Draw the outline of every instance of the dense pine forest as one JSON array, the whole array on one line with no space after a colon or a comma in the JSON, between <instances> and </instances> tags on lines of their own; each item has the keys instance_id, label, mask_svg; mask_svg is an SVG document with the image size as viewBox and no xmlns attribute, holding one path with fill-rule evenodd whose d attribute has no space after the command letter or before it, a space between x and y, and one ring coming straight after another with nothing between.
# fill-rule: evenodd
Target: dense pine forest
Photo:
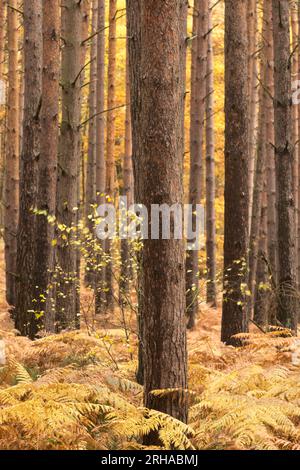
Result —
<instances>
[{"instance_id":1,"label":"dense pine forest","mask_svg":"<svg viewBox=\"0 0 300 470\"><path fill-rule=\"evenodd\" d=\"M300 450L300 342L297 338L300 305L300 1L291 0L0 0L0 450Z\"/></svg>"}]
</instances>

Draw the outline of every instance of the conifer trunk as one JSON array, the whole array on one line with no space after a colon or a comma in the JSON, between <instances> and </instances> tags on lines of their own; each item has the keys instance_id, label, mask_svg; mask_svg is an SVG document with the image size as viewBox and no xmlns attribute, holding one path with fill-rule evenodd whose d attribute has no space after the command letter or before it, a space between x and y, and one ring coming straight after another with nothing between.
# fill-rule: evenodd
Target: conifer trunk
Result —
<instances>
[{"instance_id":1,"label":"conifer trunk","mask_svg":"<svg viewBox=\"0 0 300 470\"><path fill-rule=\"evenodd\" d=\"M5 258L6 266L6 298L9 305L15 305L16 269L17 239L18 218L19 206L19 88L18 65L18 26L19 28L18 13L12 9L18 7L17 1L13 0L10 6L13 8L8 8L8 84L7 107L7 132L4 189L5 187L4 223Z\"/></svg>"},{"instance_id":2,"label":"conifer trunk","mask_svg":"<svg viewBox=\"0 0 300 470\"><path fill-rule=\"evenodd\" d=\"M97 41L98 19L98 0L93 0L92 7L92 24L91 35L94 35L91 41L90 56L90 70L89 101L88 100L89 116L88 145L88 152L85 191L85 215L86 225L92 235L94 225L92 217L94 211L93 206L96 201L96 154L97 124L95 114L96 116L97 100L96 92L97 84ZM94 285L94 278L93 267L90 259L88 259L86 269L86 274L85 278L88 285ZM89 258L93 259L93 253L90 253Z\"/></svg>"},{"instance_id":3,"label":"conifer trunk","mask_svg":"<svg viewBox=\"0 0 300 470\"><path fill-rule=\"evenodd\" d=\"M224 343L236 345L236 340L231 336L248 330L245 288L247 284L249 202L248 190L249 136L248 130L249 119L247 67L248 63L247 20L247 2L243 0L228 0L225 4L225 123L225 216L224 239L224 289L221 339Z\"/></svg>"},{"instance_id":4,"label":"conifer trunk","mask_svg":"<svg viewBox=\"0 0 300 470\"><path fill-rule=\"evenodd\" d=\"M15 321L16 328L24 335L34 338L36 331L36 318L33 301L35 293L34 282L34 271L36 251L35 246L35 218L33 211L37 202L38 162L40 155L40 117L42 93L42 0L24 0L23 6L24 12L24 105L23 132L23 141L21 159L20 184L20 209L17 242L17 254L16 267L17 273Z\"/></svg>"},{"instance_id":5,"label":"conifer trunk","mask_svg":"<svg viewBox=\"0 0 300 470\"><path fill-rule=\"evenodd\" d=\"M105 0L98 0L98 24L97 47L97 80L96 93L97 97L96 104L96 111L97 115L96 122L96 195L97 204L104 202L104 196L106 188L105 140L105 116L103 112L105 107ZM105 309L106 301L105 290L105 266L102 265L102 254L104 250L104 242L99 240L98 244L101 252L98 256L97 271L95 285L95 310L96 314L103 313Z\"/></svg>"},{"instance_id":6,"label":"conifer trunk","mask_svg":"<svg viewBox=\"0 0 300 470\"><path fill-rule=\"evenodd\" d=\"M151 204L183 204L183 186L182 181L183 161L182 156L183 128L182 123L184 83L181 67L183 62L182 47L184 21L182 17L182 2L171 0L163 2L156 0L141 1L141 64L139 80L141 107L138 111L139 126L135 131L140 133L140 141L144 144L139 149L139 154L135 156L138 169L136 173L139 202L145 205L150 213ZM187 386L186 330L185 325L185 281L184 242L171 236L170 240L144 240L141 285L143 292L143 301L142 305L145 381L144 401L146 407L160 410L186 422L187 418L187 404L183 391ZM168 388L181 389L166 397L160 399L151 394L151 390ZM135 115L132 124L136 125Z\"/></svg>"},{"instance_id":7,"label":"conifer trunk","mask_svg":"<svg viewBox=\"0 0 300 470\"><path fill-rule=\"evenodd\" d=\"M189 203L191 206L192 215L189 222L194 233L196 226L196 216L195 218L196 205L201 203L201 199L203 195L203 152L204 122L206 103L206 85L207 63L208 13L208 0L204 0L201 2L195 2L195 10L194 15L198 13L197 26L197 44L197 51L196 59L191 59L196 63L195 76L191 75L194 82L191 86L191 91L195 94L191 98L191 120L190 143L190 170L189 193ZM187 252L186 265L186 306L188 318L188 329L194 328L195 324L198 307L199 279L199 251L196 249Z\"/></svg>"},{"instance_id":8,"label":"conifer trunk","mask_svg":"<svg viewBox=\"0 0 300 470\"><path fill-rule=\"evenodd\" d=\"M275 76L275 97L274 101L275 113L275 149L276 175L278 198L277 203L278 235L278 279L279 287L277 307L277 318L282 325L289 328L295 333L297 332L297 318L296 311L297 305L295 287L296 289L295 242L295 201L293 195L293 174L294 158L292 140L292 113L291 90L290 43L290 28L289 24L290 14L289 0L273 0L273 29Z\"/></svg>"},{"instance_id":9,"label":"conifer trunk","mask_svg":"<svg viewBox=\"0 0 300 470\"><path fill-rule=\"evenodd\" d=\"M115 112L114 110L116 98L115 99L116 61L116 26L117 4L117 0L109 0L109 34L108 57L108 71L107 94L107 121L106 162L106 195L111 203L114 201L115 197L116 184L115 177L115 160L114 156L115 144ZM108 260L105 271L106 277L106 305L109 310L113 310L114 305L113 286L113 276L112 243L110 239L105 240L105 249Z\"/></svg>"},{"instance_id":10,"label":"conifer trunk","mask_svg":"<svg viewBox=\"0 0 300 470\"><path fill-rule=\"evenodd\" d=\"M255 171L256 135L257 107L257 61L257 56L256 52L257 46L257 0L248 0L247 4L248 6L247 18L248 30L248 75L249 97L249 231L251 228L252 208Z\"/></svg>"},{"instance_id":11,"label":"conifer trunk","mask_svg":"<svg viewBox=\"0 0 300 470\"><path fill-rule=\"evenodd\" d=\"M126 47L126 104L125 127L125 143L123 165L123 188L122 192L123 196L127 198L127 207L129 208L132 203L133 205L133 180L132 157L132 136L131 123L130 100L130 81L129 72L128 49L128 44ZM129 282L132 272L132 263L130 249L130 243L128 239L121 239L121 261L120 286L120 300L123 301L124 295L128 293L129 287Z\"/></svg>"},{"instance_id":12,"label":"conifer trunk","mask_svg":"<svg viewBox=\"0 0 300 470\"><path fill-rule=\"evenodd\" d=\"M81 47L82 39L82 3L75 0L65 0L62 10L62 26L64 46L62 50L62 70L61 74L62 88L62 116L59 149L59 159L57 189L57 217L59 224L64 225L67 229L76 228L77 218L78 188L78 183L80 152L79 142L80 134L79 128L80 120L80 100L81 84L80 73L82 65L82 51ZM77 251L74 245L74 231L64 235L68 238L60 241L57 248L57 261L61 274L61 283L57 290L57 319L60 328L75 328L78 322L77 286Z\"/></svg>"},{"instance_id":13,"label":"conifer trunk","mask_svg":"<svg viewBox=\"0 0 300 470\"><path fill-rule=\"evenodd\" d=\"M208 31L207 65L206 106L206 247L207 285L207 302L215 308L217 304L216 281L216 231L215 208L215 157L214 120L214 73L213 62L212 13L212 6L210 1L209 8Z\"/></svg>"},{"instance_id":14,"label":"conifer trunk","mask_svg":"<svg viewBox=\"0 0 300 470\"><path fill-rule=\"evenodd\" d=\"M46 294L54 269L54 249L53 245L54 233L54 225L49 218L55 216L56 200L58 137L59 90L60 59L60 17L58 0L43 0L43 64L42 87L41 130L41 153L39 161L39 180L37 196L37 209L41 213L37 215L35 243L36 243L35 274L34 284L36 288L36 295L37 303L36 308L38 312L44 312L43 318L46 331L55 332L55 320L54 307L48 298L45 303ZM50 290L50 295L54 294Z\"/></svg>"}]
</instances>

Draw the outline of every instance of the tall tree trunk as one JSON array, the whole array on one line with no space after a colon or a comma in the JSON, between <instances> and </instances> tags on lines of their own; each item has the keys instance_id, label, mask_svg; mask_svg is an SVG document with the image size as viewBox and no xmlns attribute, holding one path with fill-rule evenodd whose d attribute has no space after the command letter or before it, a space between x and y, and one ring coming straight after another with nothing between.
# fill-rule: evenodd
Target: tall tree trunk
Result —
<instances>
[{"instance_id":1,"label":"tall tree trunk","mask_svg":"<svg viewBox=\"0 0 300 470\"><path fill-rule=\"evenodd\" d=\"M292 107L292 140L294 160L293 167L293 195L295 203L295 253L297 259L298 247L299 242L297 237L298 227L298 215L299 209L298 205L299 167L299 147L298 110L298 106L294 105ZM299 46L298 43L299 28L298 27L298 7L297 3L291 3L291 17L292 39L292 82L296 81L298 76L298 57L297 50ZM297 281L297 262L296 260L296 283Z\"/></svg>"},{"instance_id":2,"label":"tall tree trunk","mask_svg":"<svg viewBox=\"0 0 300 470\"><path fill-rule=\"evenodd\" d=\"M260 223L259 246L259 254L257 264L256 280L255 293L252 295L255 295L254 315L254 319L256 323L264 327L268 325L268 309L269 305L268 300L268 292L265 288L268 281L268 270L264 259L267 251L267 202L266 179L265 180L266 172L264 172L264 185L261 204L261 218Z\"/></svg>"},{"instance_id":3,"label":"tall tree trunk","mask_svg":"<svg viewBox=\"0 0 300 470\"><path fill-rule=\"evenodd\" d=\"M60 57L60 23L59 0L43 0L43 64L42 87L41 130L41 153L39 161L39 175L37 199L37 208L39 212L36 221L36 229L35 244L36 248L34 285L36 289L36 310L40 313L44 312L43 322L47 331L55 332L55 320L54 307L46 296L54 269L54 248L52 242L54 238L54 225L49 218L55 216L56 200L58 137L59 89Z\"/></svg>"},{"instance_id":4,"label":"tall tree trunk","mask_svg":"<svg viewBox=\"0 0 300 470\"><path fill-rule=\"evenodd\" d=\"M127 207L129 208L132 203L133 205L133 180L132 157L132 136L131 123L130 100L130 81L129 72L128 49L128 44L126 47L127 51L126 60L126 105L125 128L125 143L123 165L123 190L122 192L123 196L127 198ZM132 263L131 258L132 254L130 251L130 243L128 239L121 239L121 260L120 285L120 301L124 301L124 294L128 293L129 286L129 282L132 272Z\"/></svg>"},{"instance_id":5,"label":"tall tree trunk","mask_svg":"<svg viewBox=\"0 0 300 470\"><path fill-rule=\"evenodd\" d=\"M35 247L35 217L32 211L36 206L37 199L38 169L38 162L40 155L40 119L42 84L42 0L24 0L23 6L24 12L24 61L25 65L23 137L23 142L21 160L20 185L20 210L17 243L17 255L16 268L18 275L16 287L16 298L15 321L16 327L22 334L33 338L36 331L36 317L33 312L34 308L33 300L35 293L34 285Z\"/></svg>"},{"instance_id":6,"label":"tall tree trunk","mask_svg":"<svg viewBox=\"0 0 300 470\"><path fill-rule=\"evenodd\" d=\"M89 229L91 235L94 227L93 218L90 217L93 213L93 206L96 201L96 150L97 128L96 117L95 119L97 103L96 99L97 77L97 34L96 34L98 27L98 0L93 0L92 7L92 25L91 34L94 35L91 41L90 62L90 76L89 97L89 101L88 105L89 109L89 117L88 148L87 168L85 190L85 215L86 225ZM86 268L86 280L87 284L92 285L94 284L93 264L91 260L94 253L90 253Z\"/></svg>"},{"instance_id":7,"label":"tall tree trunk","mask_svg":"<svg viewBox=\"0 0 300 470\"><path fill-rule=\"evenodd\" d=\"M249 247L249 287L251 294L249 301L249 315L252 318L256 287L255 286L259 249L261 220L262 202L266 156L266 122L267 92L266 83L268 70L267 49L267 44L265 40L267 33L265 26L270 16L270 12L271 6L270 2L266 0L263 6L263 30L262 32L263 42L261 50L260 71L259 106L259 112L258 133L256 157L253 189L252 206L250 234Z\"/></svg>"},{"instance_id":8,"label":"tall tree trunk","mask_svg":"<svg viewBox=\"0 0 300 470\"><path fill-rule=\"evenodd\" d=\"M215 308L217 304L216 281L216 231L215 208L215 164L214 117L214 77L213 62L212 13L211 1L209 5L208 36L207 60L206 109L206 246L207 286L207 302Z\"/></svg>"},{"instance_id":9,"label":"tall tree trunk","mask_svg":"<svg viewBox=\"0 0 300 470\"><path fill-rule=\"evenodd\" d=\"M256 54L257 42L257 0L248 0L247 5L248 9L247 13L248 33L248 73L249 101L250 103L249 108L249 230L251 227L252 208L254 179L255 171L255 160L256 138L257 103L257 58Z\"/></svg>"},{"instance_id":10,"label":"tall tree trunk","mask_svg":"<svg viewBox=\"0 0 300 470\"><path fill-rule=\"evenodd\" d=\"M141 98L141 10L142 6L140 0L126 0L127 18L128 53L129 65L129 74L131 106L132 136L132 155L134 178L134 196L137 203L141 202L141 187L142 181L139 177L141 169L141 144L140 125L142 105ZM144 380L144 359L143 318L143 310L142 273L142 253L138 253L138 316L137 320L138 324L138 335L139 339L138 348L138 367L136 375L138 383L143 384Z\"/></svg>"},{"instance_id":11,"label":"tall tree trunk","mask_svg":"<svg viewBox=\"0 0 300 470\"><path fill-rule=\"evenodd\" d=\"M4 230L5 250L6 272L6 296L7 302L11 305L15 305L15 288L16 274L17 234L19 202L19 101L18 55L18 26L19 28L18 13L12 8L17 8L18 5L16 0L14 0L8 9L8 85L7 108L7 136L6 147L5 180L4 185L5 191Z\"/></svg>"},{"instance_id":12,"label":"tall tree trunk","mask_svg":"<svg viewBox=\"0 0 300 470\"><path fill-rule=\"evenodd\" d=\"M107 104L107 110L109 110L107 114L107 137L106 160L106 195L112 203L115 198L115 161L114 157L115 141L115 112L113 109L115 106L115 91L116 69L116 26L117 0L109 0L109 35L108 58ZM113 310L114 303L113 290L113 275L112 244L110 238L105 241L106 254L108 258L105 272L106 274L106 305L109 310Z\"/></svg>"},{"instance_id":13,"label":"tall tree trunk","mask_svg":"<svg viewBox=\"0 0 300 470\"><path fill-rule=\"evenodd\" d=\"M298 199L297 203L298 207L298 212L297 217L298 215L297 230L297 275L298 291L300 288L300 222L300 191L298 188ZM299 46L296 52L297 54L298 52L298 74L297 78L299 82L300 79L300 50ZM300 6L298 1L298 40L299 42L300 32ZM298 145L298 178L300 175L300 145ZM298 136L300 136L300 115L299 104L298 107Z\"/></svg>"},{"instance_id":14,"label":"tall tree trunk","mask_svg":"<svg viewBox=\"0 0 300 470\"><path fill-rule=\"evenodd\" d=\"M248 60L247 21L247 2L243 0L228 0L225 5L225 117L226 121L225 130L225 217L224 240L224 286L222 328L221 338L224 343L236 345L236 340L231 336L248 331L246 302L244 289L247 282L248 248L248 222L249 218L248 175L249 146L248 125L248 92L247 69Z\"/></svg>"},{"instance_id":15,"label":"tall tree trunk","mask_svg":"<svg viewBox=\"0 0 300 470\"><path fill-rule=\"evenodd\" d=\"M273 30L275 73L275 147L276 175L278 196L277 207L278 231L278 261L279 287L277 307L277 318L283 326L290 328L296 334L297 326L295 287L296 280L295 263L295 202L293 196L293 168L294 160L292 140L292 116L290 51L289 0L273 0Z\"/></svg>"},{"instance_id":16,"label":"tall tree trunk","mask_svg":"<svg viewBox=\"0 0 300 470\"><path fill-rule=\"evenodd\" d=\"M274 147L275 143L274 130L274 104L273 100L274 94L274 62L273 39L273 28L272 5L269 1L268 4L268 12L269 16L265 22L267 50L267 60L268 64L266 80L267 93L266 116L266 145L267 185L267 219L268 247L267 251L268 255L268 260L275 283L277 282L277 232L276 209L276 187L275 164L275 156Z\"/></svg>"},{"instance_id":17,"label":"tall tree trunk","mask_svg":"<svg viewBox=\"0 0 300 470\"><path fill-rule=\"evenodd\" d=\"M77 211L73 210L77 207L78 199L78 179L80 154L79 141L80 135L79 131L80 117L80 92L81 86L80 73L82 65L82 52L81 48L82 38L82 4L76 0L65 0L62 10L62 24L64 47L62 51L62 70L61 74L62 88L62 117L59 150L59 159L57 189L57 217L59 224L65 225L67 229L76 228L77 218ZM60 240L57 249L57 262L61 272L61 282L57 292L57 318L60 328L74 328L77 324L78 319L77 290L78 286L77 273L77 251L74 245L74 234L72 230L67 236L67 240Z\"/></svg>"},{"instance_id":18,"label":"tall tree trunk","mask_svg":"<svg viewBox=\"0 0 300 470\"><path fill-rule=\"evenodd\" d=\"M5 42L5 21L6 1L4 0L0 0L0 78L2 78L4 65L4 54L5 46L4 48Z\"/></svg>"},{"instance_id":19,"label":"tall tree trunk","mask_svg":"<svg viewBox=\"0 0 300 470\"><path fill-rule=\"evenodd\" d=\"M97 133L96 140L96 196L97 204L104 202L104 197L106 186L105 144L105 116L103 113L105 106L105 20L105 0L98 0L98 25L97 46L97 64L96 111L97 115L96 122ZM105 310L105 267L101 264L104 248L104 242L99 240L98 245L100 252L98 255L97 269L95 287L95 311L97 315Z\"/></svg>"},{"instance_id":20,"label":"tall tree trunk","mask_svg":"<svg viewBox=\"0 0 300 470\"><path fill-rule=\"evenodd\" d=\"M133 112L133 127L138 117L139 127L134 132L140 132L140 141L144 145L138 149L138 155L134 153L138 201L146 206L150 214L152 204L182 205L183 196L182 173L183 169L182 148L183 77L181 68L183 61L182 54L183 26L181 2L170 0L163 2L156 0L141 1L141 47L142 51L138 83L140 87L140 102L143 106ZM142 259L141 286L143 293L142 307L145 379L145 387L144 398L145 406L165 412L183 421L187 421L187 403L183 395L187 385L187 369L185 311L185 278L184 245L183 240L176 240L173 233L170 240L144 240ZM154 396L150 391L165 388L181 389L164 398Z\"/></svg>"},{"instance_id":21,"label":"tall tree trunk","mask_svg":"<svg viewBox=\"0 0 300 470\"><path fill-rule=\"evenodd\" d=\"M196 218L195 213L197 204L200 204L203 193L203 148L204 122L206 102L206 85L207 63L208 0L204 0L201 2L195 2L195 14L198 13L197 26L197 53L196 60L192 58L196 63L195 77L191 76L193 81L194 77L196 82L191 84L191 91L196 95L191 97L190 162L189 202L192 214L189 218L190 229L189 233L196 230ZM198 309L199 277L199 251L195 249L187 252L186 267L186 306L188 317L188 328L193 328L195 325L196 316ZM194 241L190 240L191 244Z\"/></svg>"},{"instance_id":22,"label":"tall tree trunk","mask_svg":"<svg viewBox=\"0 0 300 470\"><path fill-rule=\"evenodd\" d=\"M5 203L4 189L5 169L5 150L6 140L5 129L5 125L7 118L7 113L4 113L0 118L0 199L2 203L0 207L0 222L1 226L5 225L4 221ZM5 0L0 0L0 80L3 80L5 48L5 29L6 13L7 9Z\"/></svg>"}]
</instances>

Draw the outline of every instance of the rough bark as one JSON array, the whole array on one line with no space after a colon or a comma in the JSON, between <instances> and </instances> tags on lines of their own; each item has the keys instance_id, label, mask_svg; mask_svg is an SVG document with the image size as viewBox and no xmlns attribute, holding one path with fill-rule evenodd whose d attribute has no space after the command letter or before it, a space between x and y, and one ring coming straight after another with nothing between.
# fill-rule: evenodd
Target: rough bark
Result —
<instances>
[{"instance_id":1,"label":"rough bark","mask_svg":"<svg viewBox=\"0 0 300 470\"><path fill-rule=\"evenodd\" d=\"M255 288L259 249L261 220L262 202L265 169L266 157L266 112L268 95L267 94L266 82L268 70L267 51L267 45L265 41L267 33L265 26L270 16L271 6L269 1L264 2L262 41L260 67L259 107L258 129L258 133L256 154L252 202L251 223L249 245L249 287L251 294L249 301L249 314L252 319L256 287Z\"/></svg>"},{"instance_id":2,"label":"rough bark","mask_svg":"<svg viewBox=\"0 0 300 470\"><path fill-rule=\"evenodd\" d=\"M127 0L126 4L127 10L127 25L128 47L129 70L131 106L132 136L132 155L134 178L134 190L135 200L138 204L141 200L141 187L142 182L139 176L141 169L141 162L140 153L141 155L140 125L142 105L141 100L141 31L141 2L138 0ZM138 367L136 375L138 383L143 384L144 380L144 350L143 329L143 320L142 316L143 310L143 301L141 271L142 273L142 253L138 253L138 260L138 316L137 320L138 324L138 335L139 339L138 350Z\"/></svg>"},{"instance_id":3,"label":"rough bark","mask_svg":"<svg viewBox=\"0 0 300 470\"><path fill-rule=\"evenodd\" d=\"M208 34L207 62L206 105L206 195L206 255L207 277L207 302L215 308L217 304L216 283L216 231L215 208L215 155L214 120L214 76L213 59L212 16L211 1L209 5Z\"/></svg>"},{"instance_id":4,"label":"rough bark","mask_svg":"<svg viewBox=\"0 0 300 470\"><path fill-rule=\"evenodd\" d=\"M8 8L8 81L7 108L7 125L5 169L4 194L4 231L5 251L6 273L6 296L7 302L11 305L15 305L15 288L16 272L17 235L19 204L19 88L18 65L18 30L19 24L17 12L11 8ZM11 7L17 8L17 1L12 1Z\"/></svg>"},{"instance_id":5,"label":"rough bark","mask_svg":"<svg viewBox=\"0 0 300 470\"><path fill-rule=\"evenodd\" d=\"M266 177L266 172L264 172L264 185L261 204L260 235L259 233L259 254L257 264L255 294L254 317L254 321L259 325L265 328L268 324L269 304L268 300L269 292L265 288L268 281L268 270L265 262L265 258L267 251L267 192L265 175Z\"/></svg>"},{"instance_id":6,"label":"rough bark","mask_svg":"<svg viewBox=\"0 0 300 470\"><path fill-rule=\"evenodd\" d=\"M24 108L23 131L23 142L21 158L20 185L20 209L17 242L17 257L16 266L17 272L15 322L16 327L22 334L33 338L36 331L36 317L33 312L34 306L33 301L35 293L34 285L35 247L35 217L32 211L36 207L37 195L38 160L40 155L40 118L42 83L42 0L25 0L23 5L24 13L24 62L25 66L24 83Z\"/></svg>"},{"instance_id":7,"label":"rough bark","mask_svg":"<svg viewBox=\"0 0 300 470\"><path fill-rule=\"evenodd\" d=\"M52 242L54 238L54 224L47 218L55 216L56 200L58 137L59 89L60 57L60 16L58 0L43 0L43 61L42 84L41 131L41 152L38 166L39 176L37 198L37 208L39 212L36 221L36 234L35 238L36 250L34 281L36 289L36 310L43 315L41 323L48 331L55 332L55 318L53 306L50 299L45 300L54 269L54 248Z\"/></svg>"},{"instance_id":8,"label":"rough bark","mask_svg":"<svg viewBox=\"0 0 300 470\"><path fill-rule=\"evenodd\" d=\"M295 334L297 330L295 284L296 280L295 261L295 201L293 195L293 170L294 160L292 140L291 66L290 53L289 0L272 0L273 14L273 31L275 72L274 76L275 88L274 110L275 118L275 148L276 176L278 196L277 204L278 236L278 283L279 287L277 307L277 318L283 326L290 328Z\"/></svg>"},{"instance_id":9,"label":"rough bark","mask_svg":"<svg viewBox=\"0 0 300 470\"><path fill-rule=\"evenodd\" d=\"M292 140L294 160L293 165L293 195L295 203L295 252L297 258L298 248L298 244L299 242L297 237L298 225L298 215L299 209L298 205L299 169L299 146L298 111L299 113L298 106L294 105L292 107ZM292 82L297 81L298 71L298 60L299 58L297 53L298 45L298 37L299 31L298 24L297 3L291 3L290 10L291 8L291 18L292 40L291 48L292 52ZM297 269L297 262L296 264L296 271ZM297 276L297 270L296 272L296 278Z\"/></svg>"},{"instance_id":10,"label":"rough bark","mask_svg":"<svg viewBox=\"0 0 300 470\"><path fill-rule=\"evenodd\" d=\"M221 340L228 344L236 344L233 335L247 331L248 327L247 320L246 302L244 291L247 282L249 201L248 192L248 163L249 159L248 128L249 123L248 116L248 92L247 69L248 60L247 21L247 2L243 0L228 0L225 5L225 147L225 216L224 239L224 290Z\"/></svg>"},{"instance_id":11,"label":"rough bark","mask_svg":"<svg viewBox=\"0 0 300 470\"><path fill-rule=\"evenodd\" d=\"M248 10L247 13L248 35L248 75L249 97L249 230L251 227L252 207L254 183L255 167L256 137L257 106L257 67L258 69L256 52L257 46L257 0L248 0L247 5Z\"/></svg>"},{"instance_id":12,"label":"rough bark","mask_svg":"<svg viewBox=\"0 0 300 470\"><path fill-rule=\"evenodd\" d=\"M4 209L3 205L4 201L4 197L5 161L5 154L6 138L4 130L5 123L7 119L7 113L4 113L0 119L0 197L2 203L0 209L0 220L1 226L4 226ZM6 8L6 0L1 0L0 3L0 79L3 79L4 64L5 42L5 34Z\"/></svg>"},{"instance_id":13,"label":"rough bark","mask_svg":"<svg viewBox=\"0 0 300 470\"><path fill-rule=\"evenodd\" d=\"M96 122L96 180L96 193L97 205L104 201L104 195L106 187L105 143L105 116L103 113L105 106L105 21L105 0L98 0L98 25L97 46L97 80L96 93L97 97L96 104L96 111L97 115ZM104 290L105 284L105 267L101 265L101 253L98 257L97 277L95 284L95 310L96 314L103 312L105 309L105 294ZM103 250L105 244L99 241L99 247Z\"/></svg>"},{"instance_id":14,"label":"rough bark","mask_svg":"<svg viewBox=\"0 0 300 470\"><path fill-rule=\"evenodd\" d=\"M91 233L93 232L94 224L91 215L93 215L93 206L96 201L96 154L97 132L96 112L97 102L96 90L97 86L97 37L96 33L98 28L98 0L93 0L92 5L92 22L91 35L94 35L91 41L90 56L90 79L88 105L89 111L88 147L87 164L85 190L85 215L86 225ZM85 278L88 285L93 285L94 283L93 263L91 261L93 254L90 253L86 268L86 274Z\"/></svg>"},{"instance_id":15,"label":"rough bark","mask_svg":"<svg viewBox=\"0 0 300 470\"><path fill-rule=\"evenodd\" d=\"M195 78L195 83L192 83L191 92L195 94L191 98L191 119L190 142L190 170L189 193L189 203L191 206L192 215L190 223L194 232L196 228L196 216L195 218L196 205L201 203L201 199L203 194L203 151L204 121L206 102L206 85L207 63L208 0L200 2L195 2L195 14L198 13L197 26L197 55L195 60L196 64L195 77L192 74L192 80ZM198 263L199 251L196 249L187 252L186 267L186 306L188 318L188 328L193 328L195 324L198 307L199 275L199 267ZM190 240L191 244L194 241Z\"/></svg>"},{"instance_id":16,"label":"rough bark","mask_svg":"<svg viewBox=\"0 0 300 470\"><path fill-rule=\"evenodd\" d=\"M5 20L6 2L5 0L1 0L0 3L0 78L2 78L4 62L4 56L5 30ZM7 19L8 21L8 16Z\"/></svg>"},{"instance_id":17,"label":"rough bark","mask_svg":"<svg viewBox=\"0 0 300 470\"><path fill-rule=\"evenodd\" d=\"M132 136L131 123L130 100L130 81L129 72L128 49L127 45L126 66L126 104L125 127L125 143L123 163L123 182L122 195L127 198L127 205L129 208L133 201L133 179L132 156ZM132 262L131 258L132 254L130 248L130 241L127 239L121 239L121 268L119 285L120 289L120 301L124 302L124 294L127 294L129 289L129 283L132 272Z\"/></svg>"},{"instance_id":18,"label":"rough bark","mask_svg":"<svg viewBox=\"0 0 300 470\"><path fill-rule=\"evenodd\" d=\"M299 289L300 283L300 222L300 191L298 188L298 202L297 200L298 208L298 213L297 234L297 277L298 287ZM300 50L299 46L296 52L297 54L298 52L298 78L296 79L300 80ZM298 34L300 34L300 6L298 1ZM300 174L300 147L298 144L298 178ZM298 134L300 137L300 112L298 108L299 119L298 120Z\"/></svg>"},{"instance_id":19,"label":"rough bark","mask_svg":"<svg viewBox=\"0 0 300 470\"><path fill-rule=\"evenodd\" d=\"M107 110L112 110L107 112L107 129L106 152L106 195L112 203L115 198L116 185L115 164L114 154L115 144L115 113L114 109L116 100L115 94L116 68L116 28L117 0L109 0L109 34L108 57L107 99ZM109 310L113 310L114 305L113 286L113 274L112 245L111 240L107 239L105 242L105 249L108 260L105 271L106 279L106 305Z\"/></svg>"},{"instance_id":20,"label":"rough bark","mask_svg":"<svg viewBox=\"0 0 300 470\"><path fill-rule=\"evenodd\" d=\"M157 0L141 1L141 42L140 97L142 105L139 116L139 126L140 138L143 145L138 156L137 188L140 201L150 212L151 204L182 204L183 198L182 171L182 100L184 91L181 67L182 63L181 46L183 25L180 2L168 0L163 3ZM144 402L147 407L165 412L183 421L187 421L187 405L183 391L187 386L187 366L185 316L185 279L184 247L183 240L176 240L172 235L170 240L144 240L141 284L143 292L142 314L143 326L145 381ZM151 390L167 388L180 389L171 396L159 398L151 394ZM136 124L135 117L132 125Z\"/></svg>"},{"instance_id":21,"label":"rough bark","mask_svg":"<svg viewBox=\"0 0 300 470\"><path fill-rule=\"evenodd\" d=\"M64 46L62 50L62 70L61 74L62 88L62 116L59 149L59 156L57 190L57 218L59 223L65 225L68 229L76 227L77 219L77 212L73 209L77 207L78 199L78 181L80 154L79 140L80 136L79 130L80 118L80 75L82 60L82 52L81 48L82 38L82 3L75 0L65 0L62 10L62 25ZM61 271L61 283L57 290L57 321L60 328L74 328L77 324L78 317L77 304L77 253L74 244L74 234L72 230L67 236L67 240L60 240L57 249L57 263Z\"/></svg>"},{"instance_id":22,"label":"rough bark","mask_svg":"<svg viewBox=\"0 0 300 470\"><path fill-rule=\"evenodd\" d=\"M267 93L266 118L266 143L267 187L267 214L268 252L268 259L275 282L277 282L277 232L276 209L276 188L275 165L275 156L274 147L275 143L274 130L274 104L273 100L274 94L274 62L273 39L273 30L272 5L268 3L269 19L266 18L266 25L267 59L268 65L266 81Z\"/></svg>"}]
</instances>

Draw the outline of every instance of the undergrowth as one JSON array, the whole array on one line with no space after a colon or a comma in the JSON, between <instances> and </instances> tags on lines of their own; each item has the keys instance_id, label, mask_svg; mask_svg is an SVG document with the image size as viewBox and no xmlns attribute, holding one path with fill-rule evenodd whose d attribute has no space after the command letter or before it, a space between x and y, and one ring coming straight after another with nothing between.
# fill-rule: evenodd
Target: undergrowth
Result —
<instances>
[{"instance_id":1,"label":"undergrowth","mask_svg":"<svg viewBox=\"0 0 300 470\"><path fill-rule=\"evenodd\" d=\"M189 333L189 424L185 425L164 414L142 407L143 390L135 381L136 361L136 345L133 340L130 349L121 329L104 330L100 328L89 334L84 331L68 332L43 338L33 342L15 335L14 330L7 333L1 331L7 346L7 364L0 369L0 449L143 449L143 437L154 430L158 431L161 445L165 449L300 449L300 367L295 359L297 345L287 332L278 330L265 334L253 331L248 335L241 335L244 346L236 349L222 345L218 339L219 312L205 308L199 323L206 326Z\"/></svg>"}]
</instances>

